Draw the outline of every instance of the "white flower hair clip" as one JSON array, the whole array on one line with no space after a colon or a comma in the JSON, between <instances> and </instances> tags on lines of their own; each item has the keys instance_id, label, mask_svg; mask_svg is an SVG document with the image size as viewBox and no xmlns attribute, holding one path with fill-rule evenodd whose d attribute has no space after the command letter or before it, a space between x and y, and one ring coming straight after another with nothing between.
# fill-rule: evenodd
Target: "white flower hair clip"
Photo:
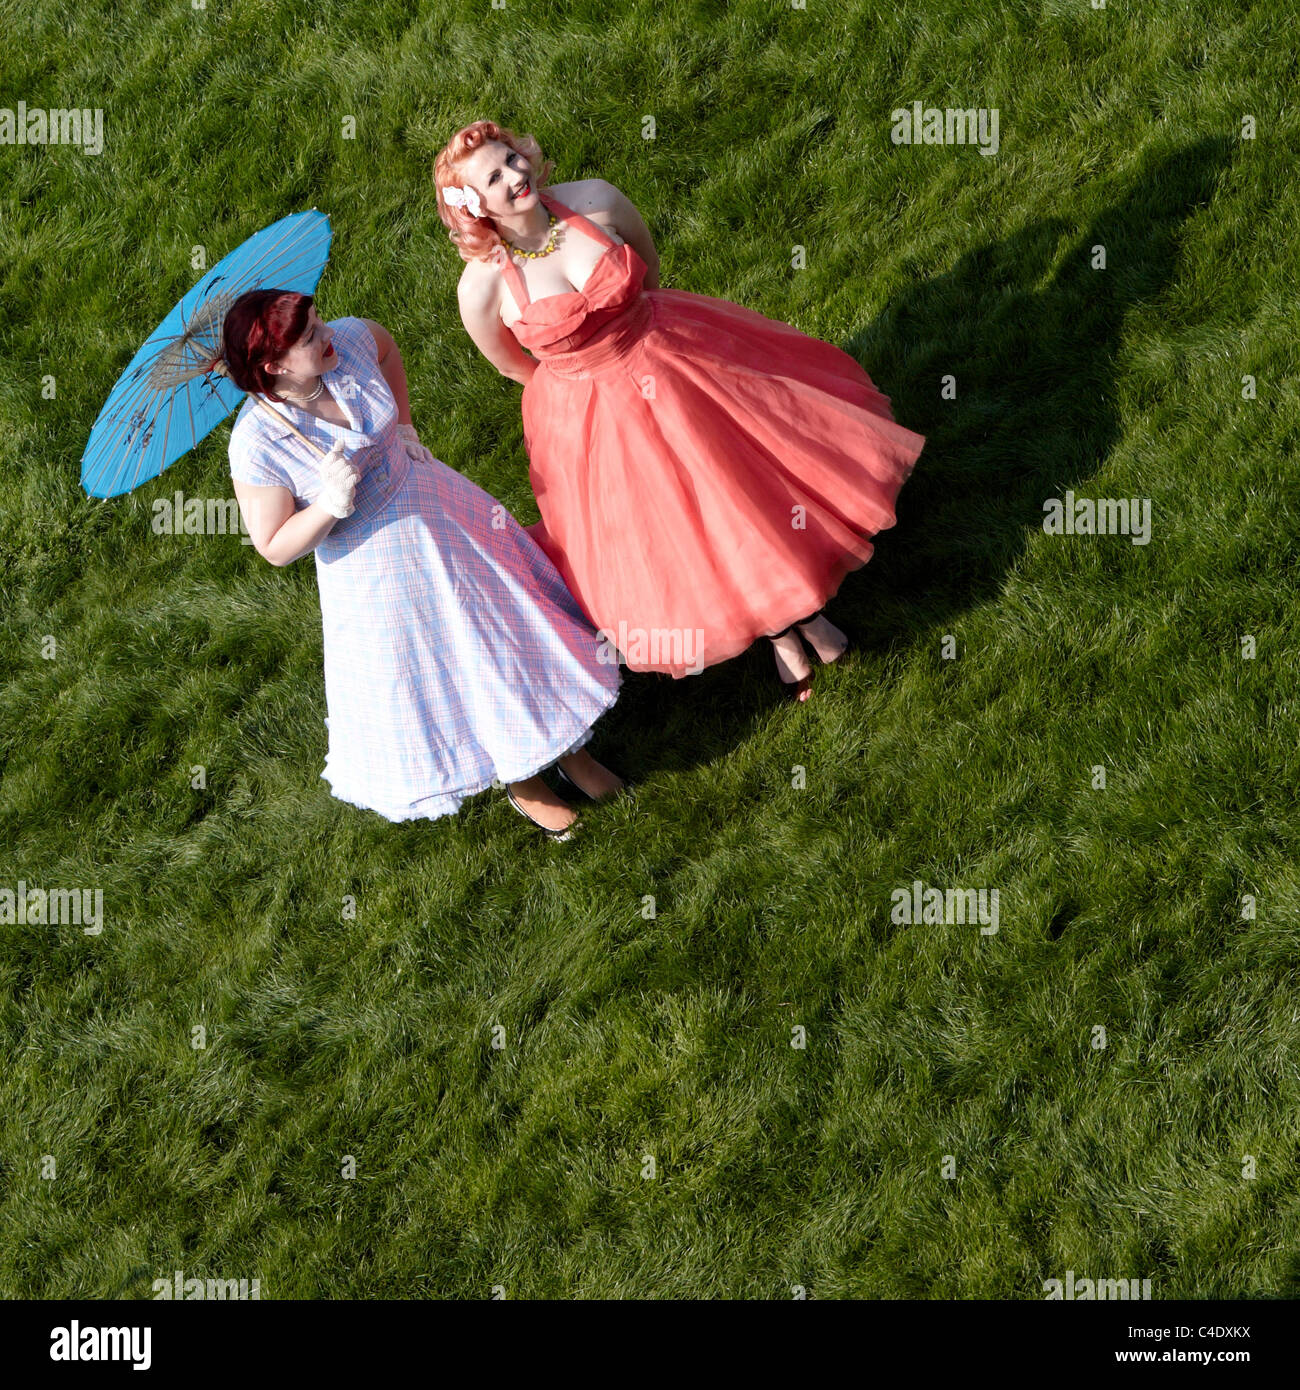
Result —
<instances>
[{"instance_id":1,"label":"white flower hair clip","mask_svg":"<svg viewBox=\"0 0 1300 1390\"><path fill-rule=\"evenodd\" d=\"M451 207L465 208L472 217L480 217L482 213L480 201L476 191L470 186L466 185L462 188L454 186L449 186L443 190L443 196L446 203Z\"/></svg>"}]
</instances>

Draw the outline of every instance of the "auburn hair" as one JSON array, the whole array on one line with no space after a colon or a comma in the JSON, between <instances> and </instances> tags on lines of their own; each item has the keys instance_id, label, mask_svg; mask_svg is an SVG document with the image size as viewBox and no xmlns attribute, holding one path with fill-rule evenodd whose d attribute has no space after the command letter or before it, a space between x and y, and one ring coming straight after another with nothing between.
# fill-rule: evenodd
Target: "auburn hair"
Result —
<instances>
[{"instance_id":1,"label":"auburn hair","mask_svg":"<svg viewBox=\"0 0 1300 1390\"><path fill-rule=\"evenodd\" d=\"M533 135L519 136L492 121L482 120L468 125L455 133L440 152L433 165L433 180L436 192L438 214L462 258L466 261L488 259L503 242L490 216L473 217L467 208L450 206L444 199L443 190L450 186L464 186L460 171L467 157L488 142L501 142L528 159L533 168L533 186L539 190L545 185L554 166L553 161L545 160L539 143Z\"/></svg>"},{"instance_id":2,"label":"auburn hair","mask_svg":"<svg viewBox=\"0 0 1300 1390\"><path fill-rule=\"evenodd\" d=\"M274 289L256 289L241 294L227 311L222 328L223 354L230 378L239 389L281 400L274 387L275 378L265 370L269 364L283 357L303 336L315 297L297 292Z\"/></svg>"}]
</instances>

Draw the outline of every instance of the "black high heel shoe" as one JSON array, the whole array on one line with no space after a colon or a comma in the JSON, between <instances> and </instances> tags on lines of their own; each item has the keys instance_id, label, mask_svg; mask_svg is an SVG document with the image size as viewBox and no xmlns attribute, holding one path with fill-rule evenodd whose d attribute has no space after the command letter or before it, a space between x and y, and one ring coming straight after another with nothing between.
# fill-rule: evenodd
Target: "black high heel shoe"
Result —
<instances>
[{"instance_id":1,"label":"black high heel shoe","mask_svg":"<svg viewBox=\"0 0 1300 1390\"><path fill-rule=\"evenodd\" d=\"M590 802L597 804L603 799L593 797L576 783L557 763L554 768L558 778L568 789ZM623 776L615 769L607 768L624 783L622 789L604 800L613 800L620 796L629 796L635 798L635 784Z\"/></svg>"},{"instance_id":2,"label":"black high heel shoe","mask_svg":"<svg viewBox=\"0 0 1300 1390\"><path fill-rule=\"evenodd\" d=\"M507 788L506 793L507 799L514 809L532 824L543 832L548 839L558 843L567 841L572 839L578 824L576 820L567 828L560 830L553 829L544 825L527 812L514 797L512 792Z\"/></svg>"}]
</instances>

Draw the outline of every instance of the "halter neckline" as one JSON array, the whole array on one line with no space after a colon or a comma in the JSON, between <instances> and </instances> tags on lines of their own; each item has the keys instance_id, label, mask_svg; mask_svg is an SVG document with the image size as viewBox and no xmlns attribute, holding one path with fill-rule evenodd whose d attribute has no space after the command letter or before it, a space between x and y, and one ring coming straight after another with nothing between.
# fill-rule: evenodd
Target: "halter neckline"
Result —
<instances>
[{"instance_id":1,"label":"halter neckline","mask_svg":"<svg viewBox=\"0 0 1300 1390\"><path fill-rule=\"evenodd\" d=\"M583 295L586 285L596 273L600 260L592 268L582 290L573 289L545 296L535 302L529 294L522 273L507 249L503 271L520 311L520 320L524 317L533 304L564 297L570 294ZM582 214L577 213L544 192L539 191L539 199L565 223L570 223L605 247L606 252L625 244L616 242L600 227Z\"/></svg>"}]
</instances>

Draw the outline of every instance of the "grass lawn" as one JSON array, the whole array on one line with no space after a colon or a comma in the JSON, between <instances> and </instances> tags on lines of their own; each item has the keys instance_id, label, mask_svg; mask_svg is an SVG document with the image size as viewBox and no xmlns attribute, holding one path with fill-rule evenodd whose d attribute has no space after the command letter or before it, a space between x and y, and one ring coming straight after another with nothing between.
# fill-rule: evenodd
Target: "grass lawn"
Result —
<instances>
[{"instance_id":1,"label":"grass lawn","mask_svg":"<svg viewBox=\"0 0 1300 1390\"><path fill-rule=\"evenodd\" d=\"M262 1297L648 1298L1041 1298L1048 1278L1151 1278L1153 1299L1300 1294L1300 870L1295 327L1300 240L1298 21L1273 3L835 3L475 3L53 0L5 7L0 106L102 108L104 150L0 145L0 886L102 889L105 927L0 925L0 1294L150 1299L155 1277L259 1278ZM516 387L479 356L455 312L460 263L434 213L430 161L456 127L482 116L538 136L559 180L604 176L636 202L658 243L664 285L734 300L851 351L928 445L870 564L847 580L829 611L855 642L802 708L782 699L767 648L687 680L630 675L592 750L640 782L639 801L586 810L583 840L551 846L491 792L446 821L393 825L329 797L315 564L274 569L234 536L155 535L155 499L231 496L224 425L157 480L107 503L81 492L78 461L99 407L134 350L200 272L266 223L312 205L331 215L334 251L317 299L324 318L360 313L388 325L406 358L415 422L431 450L533 522ZM890 111L912 105L998 109L999 150L892 142ZM1066 495L1150 501L1151 536L1045 534L1043 503ZM893 892L914 884L998 890L999 925L894 921Z\"/></svg>"}]
</instances>

